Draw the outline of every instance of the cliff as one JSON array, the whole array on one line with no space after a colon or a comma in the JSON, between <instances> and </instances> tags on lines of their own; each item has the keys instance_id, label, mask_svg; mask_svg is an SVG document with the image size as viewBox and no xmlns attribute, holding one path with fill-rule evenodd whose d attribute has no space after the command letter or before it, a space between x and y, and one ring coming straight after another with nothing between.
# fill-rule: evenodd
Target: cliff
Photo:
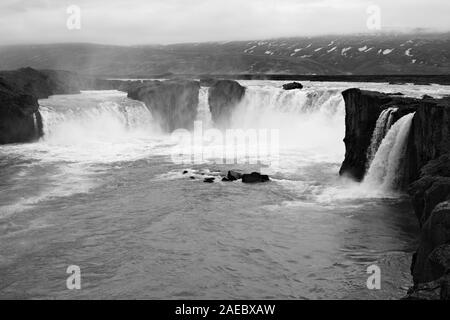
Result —
<instances>
[{"instance_id":1,"label":"cliff","mask_svg":"<svg viewBox=\"0 0 450 320\"><path fill-rule=\"evenodd\" d=\"M4 79L0 78L0 144L32 141L39 138L42 132L42 123L40 114L38 110L39 106L36 97L26 94L22 91L10 86Z\"/></svg>"},{"instance_id":2,"label":"cliff","mask_svg":"<svg viewBox=\"0 0 450 320\"><path fill-rule=\"evenodd\" d=\"M450 153L431 161L421 169L421 178L412 184L409 189L416 215L419 220L421 227L419 246L413 257L411 267L414 285L408 295L408 299L450 299L450 202Z\"/></svg>"},{"instance_id":3,"label":"cliff","mask_svg":"<svg viewBox=\"0 0 450 320\"><path fill-rule=\"evenodd\" d=\"M162 129L167 132L171 132L177 129L191 129L196 118L197 114L198 100L200 85L199 81L179 80L171 80L169 81L147 81L142 83L131 85L127 88L129 98L144 102L151 111L153 115L159 123Z\"/></svg>"},{"instance_id":4,"label":"cliff","mask_svg":"<svg viewBox=\"0 0 450 320\"><path fill-rule=\"evenodd\" d=\"M404 179L401 188L410 184L408 191L411 196L412 203L421 228L419 246L412 259L411 270L414 284L408 293L407 299L450 299L450 99L434 99L430 97L416 99L376 92L363 91L358 89L350 89L343 92L343 96L346 104L346 133L345 137L346 153L340 173L349 175L358 180L363 179L367 164L367 152L377 120L383 110L389 107L399 108L394 114L394 122L407 113L415 112L406 147L406 156L403 163Z\"/></svg>"},{"instance_id":5,"label":"cliff","mask_svg":"<svg viewBox=\"0 0 450 320\"><path fill-rule=\"evenodd\" d=\"M395 94L387 94L378 92L361 90L356 88L352 88L344 91L342 94L345 102L345 109L346 113L345 122L345 136L344 141L346 149L345 157L340 170L340 174L349 176L359 181L363 179L367 168L367 152L377 120L383 110L393 106L399 109L393 113L394 118L394 122L409 113L415 112L436 104L436 100L432 99L417 99L405 97ZM419 148L417 152L411 159L411 165L405 168L409 183L417 178L418 167L415 163L415 158L420 152ZM428 116L424 115L425 119Z\"/></svg>"},{"instance_id":6,"label":"cliff","mask_svg":"<svg viewBox=\"0 0 450 320\"><path fill-rule=\"evenodd\" d=\"M213 83L209 89L208 103L209 103L212 119L217 126L224 128L228 127L231 116L233 111L236 106L242 99L245 93L245 87L241 86L238 82L230 80L218 80Z\"/></svg>"}]
</instances>

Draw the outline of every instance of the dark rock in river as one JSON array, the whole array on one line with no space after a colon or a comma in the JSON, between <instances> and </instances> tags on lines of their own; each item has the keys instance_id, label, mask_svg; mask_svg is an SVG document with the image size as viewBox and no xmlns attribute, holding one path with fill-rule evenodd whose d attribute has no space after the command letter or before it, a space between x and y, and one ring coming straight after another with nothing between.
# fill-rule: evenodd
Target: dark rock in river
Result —
<instances>
[{"instance_id":1,"label":"dark rock in river","mask_svg":"<svg viewBox=\"0 0 450 320\"><path fill-rule=\"evenodd\" d=\"M242 178L242 174L238 172L230 170L229 172L228 170L227 177L228 181L234 181L238 180Z\"/></svg>"},{"instance_id":2,"label":"dark rock in river","mask_svg":"<svg viewBox=\"0 0 450 320\"><path fill-rule=\"evenodd\" d=\"M208 183L213 183L215 179L214 177L207 177L209 178L204 178L203 182Z\"/></svg>"},{"instance_id":3,"label":"dark rock in river","mask_svg":"<svg viewBox=\"0 0 450 320\"><path fill-rule=\"evenodd\" d=\"M254 172L250 174L243 174L242 177L242 182L245 183L257 183L270 181L269 176L267 175L261 175L261 174L257 172Z\"/></svg>"},{"instance_id":4,"label":"dark rock in river","mask_svg":"<svg viewBox=\"0 0 450 320\"><path fill-rule=\"evenodd\" d=\"M217 80L213 86L209 88L209 92L208 101L210 108L212 119L217 126L224 128L228 127L230 119L235 107L242 99L245 93L245 87L241 86L238 82L231 80Z\"/></svg>"},{"instance_id":5,"label":"dark rock in river","mask_svg":"<svg viewBox=\"0 0 450 320\"><path fill-rule=\"evenodd\" d=\"M301 89L303 88L303 85L301 83L295 82L291 82L293 83L284 84L283 87L284 90L288 90Z\"/></svg>"},{"instance_id":6,"label":"dark rock in river","mask_svg":"<svg viewBox=\"0 0 450 320\"><path fill-rule=\"evenodd\" d=\"M133 85L128 88L128 97L137 100L144 102L151 111L153 115L159 123L162 129L167 132L171 132L177 129L192 129L195 120L197 115L198 97L200 86L198 81L180 80L170 80L168 81L154 81Z\"/></svg>"}]
</instances>

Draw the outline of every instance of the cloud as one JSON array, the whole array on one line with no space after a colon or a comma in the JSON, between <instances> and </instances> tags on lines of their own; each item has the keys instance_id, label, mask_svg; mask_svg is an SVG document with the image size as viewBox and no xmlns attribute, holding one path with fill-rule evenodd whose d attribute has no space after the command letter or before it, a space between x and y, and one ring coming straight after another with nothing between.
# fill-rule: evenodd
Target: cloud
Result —
<instances>
[{"instance_id":1,"label":"cloud","mask_svg":"<svg viewBox=\"0 0 450 320\"><path fill-rule=\"evenodd\" d=\"M390 29L419 28L450 29L448 15L450 4L448 0L395 0L381 0L377 1L361 0L194 0L114 0L2 0L0 7L0 44L21 43L79 42L90 42L120 44L166 43L259 39L283 36L296 36L335 33L366 32L367 7L372 4L379 5L382 11L382 25ZM69 5L78 5L82 11L82 30L70 31L66 28L67 15L66 10Z\"/></svg>"}]
</instances>

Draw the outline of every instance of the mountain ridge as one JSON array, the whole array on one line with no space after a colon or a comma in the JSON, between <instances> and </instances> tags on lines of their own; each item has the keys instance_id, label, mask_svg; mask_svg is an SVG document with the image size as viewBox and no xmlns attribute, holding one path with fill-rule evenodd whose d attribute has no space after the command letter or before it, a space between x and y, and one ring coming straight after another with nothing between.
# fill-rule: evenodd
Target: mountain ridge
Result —
<instances>
[{"instance_id":1,"label":"mountain ridge","mask_svg":"<svg viewBox=\"0 0 450 320\"><path fill-rule=\"evenodd\" d=\"M91 75L138 76L158 75L167 73L174 74L292 74L315 75L348 75L413 74L450 74L450 33L435 33L431 34L399 34L334 36L282 38L263 40L216 42L126 46L82 43L0 46L0 70L11 70L27 66L39 69L54 69L74 71Z\"/></svg>"}]
</instances>

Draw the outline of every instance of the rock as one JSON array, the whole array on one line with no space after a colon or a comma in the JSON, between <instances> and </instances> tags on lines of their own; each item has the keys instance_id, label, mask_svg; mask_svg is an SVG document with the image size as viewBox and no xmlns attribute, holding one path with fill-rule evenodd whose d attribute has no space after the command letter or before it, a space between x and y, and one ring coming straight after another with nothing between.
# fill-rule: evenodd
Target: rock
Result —
<instances>
[{"instance_id":1,"label":"rock","mask_svg":"<svg viewBox=\"0 0 450 320\"><path fill-rule=\"evenodd\" d=\"M186 171L185 169L182 173L183 175L188 173L187 169Z\"/></svg>"},{"instance_id":2,"label":"rock","mask_svg":"<svg viewBox=\"0 0 450 320\"><path fill-rule=\"evenodd\" d=\"M433 97L425 94L425 95L422 96L422 99L433 99Z\"/></svg>"},{"instance_id":3,"label":"rock","mask_svg":"<svg viewBox=\"0 0 450 320\"><path fill-rule=\"evenodd\" d=\"M408 292L406 297L401 300L439 300L441 296L441 280L438 281L432 281L427 283L423 283L415 286L410 290Z\"/></svg>"},{"instance_id":4,"label":"rock","mask_svg":"<svg viewBox=\"0 0 450 320\"><path fill-rule=\"evenodd\" d=\"M417 179L420 171L429 161L434 160L445 154L450 154L450 99L431 99L429 100L422 100L422 102L418 107L412 123L409 152L407 160L411 167L411 172L417 173L413 180Z\"/></svg>"},{"instance_id":5,"label":"rock","mask_svg":"<svg viewBox=\"0 0 450 320\"><path fill-rule=\"evenodd\" d=\"M421 169L421 174L420 179L411 184L408 191L412 199L412 203L417 217L421 226L424 224L437 204L446 200L449 199L450 191L450 155L444 155L431 161Z\"/></svg>"},{"instance_id":6,"label":"rock","mask_svg":"<svg viewBox=\"0 0 450 320\"><path fill-rule=\"evenodd\" d=\"M218 80L217 79L209 78L201 78L200 81L200 86L203 87L211 87L215 85Z\"/></svg>"},{"instance_id":7,"label":"rock","mask_svg":"<svg viewBox=\"0 0 450 320\"><path fill-rule=\"evenodd\" d=\"M192 180L193 180L197 179L193 176L190 176L191 181Z\"/></svg>"},{"instance_id":8,"label":"rock","mask_svg":"<svg viewBox=\"0 0 450 320\"><path fill-rule=\"evenodd\" d=\"M225 182L229 182L230 181L227 177L223 177L221 181Z\"/></svg>"},{"instance_id":9,"label":"rock","mask_svg":"<svg viewBox=\"0 0 450 320\"><path fill-rule=\"evenodd\" d=\"M36 97L25 93L19 88L12 86L0 77L0 144L29 142L38 139L42 134L42 120L39 111L39 105Z\"/></svg>"},{"instance_id":10,"label":"rock","mask_svg":"<svg viewBox=\"0 0 450 320\"><path fill-rule=\"evenodd\" d=\"M347 175L359 181L363 179L366 170L367 154L367 150L370 144L372 134L379 116L383 109L383 105L391 101L390 97L384 94L356 89L348 89L342 93L345 103L345 109L346 113L345 120L345 136L344 141L346 148L345 158L340 170L341 175Z\"/></svg>"},{"instance_id":11,"label":"rock","mask_svg":"<svg viewBox=\"0 0 450 320\"><path fill-rule=\"evenodd\" d=\"M262 174L255 172L250 173L252 174L243 174L242 177L242 182L245 183L257 183L270 181L268 175L260 175Z\"/></svg>"},{"instance_id":12,"label":"rock","mask_svg":"<svg viewBox=\"0 0 450 320\"><path fill-rule=\"evenodd\" d=\"M367 168L367 152L378 117L384 109L391 107L399 108L394 114L394 122L408 113L416 112L413 121L407 149L407 156L404 167L404 180L401 184L403 188L413 181L417 179L421 168L429 161L450 150L449 142L450 138L448 121L450 109L444 107L450 105L450 101L442 99L423 100L371 91L366 91L354 88L346 90L342 94L344 98L346 115L345 123L346 127L344 142L346 147L345 158L340 170L340 175L347 175L359 181L363 179Z\"/></svg>"},{"instance_id":13,"label":"rock","mask_svg":"<svg viewBox=\"0 0 450 320\"><path fill-rule=\"evenodd\" d=\"M163 130L167 132L171 132L177 129L192 129L195 120L197 115L198 97L200 86L198 81L182 80L170 80L168 81L153 81L135 85L128 89L128 97L137 100L144 102L151 111Z\"/></svg>"},{"instance_id":14,"label":"rock","mask_svg":"<svg viewBox=\"0 0 450 320\"><path fill-rule=\"evenodd\" d=\"M204 178L203 182L208 183L213 183L215 179L214 177L207 177L209 178Z\"/></svg>"},{"instance_id":15,"label":"rock","mask_svg":"<svg viewBox=\"0 0 450 320\"><path fill-rule=\"evenodd\" d=\"M234 181L238 180L242 178L242 174L238 172L230 170L229 172L228 170L227 177L228 181Z\"/></svg>"},{"instance_id":16,"label":"rock","mask_svg":"<svg viewBox=\"0 0 450 320\"><path fill-rule=\"evenodd\" d=\"M436 280L445 275L436 271L440 270L438 265L446 266L446 260L445 255L450 254L450 248L447 246L450 241L450 202L446 201L441 203L435 207L430 216L422 228L420 237L419 246L412 267L412 272L414 284L425 283ZM442 272L446 271L441 268Z\"/></svg>"},{"instance_id":17,"label":"rock","mask_svg":"<svg viewBox=\"0 0 450 320\"><path fill-rule=\"evenodd\" d=\"M284 90L288 90L301 89L303 88L303 85L301 83L295 82L291 82L293 83L284 84L283 87Z\"/></svg>"},{"instance_id":18,"label":"rock","mask_svg":"<svg viewBox=\"0 0 450 320\"><path fill-rule=\"evenodd\" d=\"M229 125L230 119L235 107L242 99L245 93L245 87L241 86L238 82L231 80L218 80L209 89L209 93L208 100L210 108L212 119L216 125L221 128L227 128Z\"/></svg>"}]
</instances>

